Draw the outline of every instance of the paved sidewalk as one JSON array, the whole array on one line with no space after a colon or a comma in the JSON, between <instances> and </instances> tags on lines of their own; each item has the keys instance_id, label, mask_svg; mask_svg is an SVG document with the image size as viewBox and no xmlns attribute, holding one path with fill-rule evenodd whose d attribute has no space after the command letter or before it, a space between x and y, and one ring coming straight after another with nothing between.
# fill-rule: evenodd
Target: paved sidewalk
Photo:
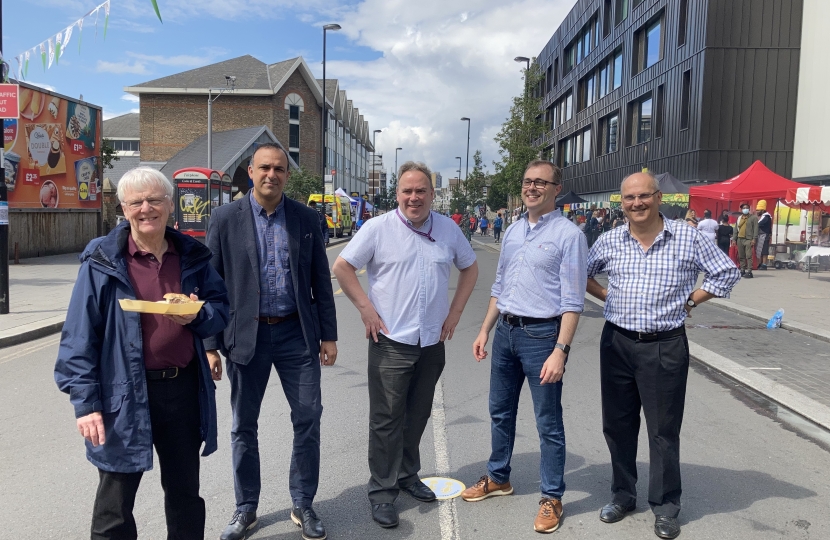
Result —
<instances>
[{"instance_id":1,"label":"paved sidewalk","mask_svg":"<svg viewBox=\"0 0 830 540\"><path fill-rule=\"evenodd\" d=\"M827 301L812 297L822 294L830 297L830 274L814 276L808 282L807 275L797 271L769 271L754 279L740 281L729 300L715 299L697 308L686 324L692 358L714 370L795 412L830 432L830 348L827 343L830 338L828 329L799 322L821 320L820 306L828 306ZM785 321L793 321L779 330L766 330L766 321L779 306L785 308ZM602 303L586 294L587 303L583 317L602 318ZM473 242L498 251L501 247L488 237L474 237ZM772 311L765 306L773 293L782 300ZM604 283L606 277L598 275L598 280Z\"/></svg>"},{"instance_id":2,"label":"paved sidewalk","mask_svg":"<svg viewBox=\"0 0 830 540\"><path fill-rule=\"evenodd\" d=\"M0 349L40 338L60 331L65 320L67 309L80 264L77 253L27 259L22 259L20 265L10 264L10 314L0 315ZM329 247L348 241L350 238L332 239Z\"/></svg>"}]
</instances>

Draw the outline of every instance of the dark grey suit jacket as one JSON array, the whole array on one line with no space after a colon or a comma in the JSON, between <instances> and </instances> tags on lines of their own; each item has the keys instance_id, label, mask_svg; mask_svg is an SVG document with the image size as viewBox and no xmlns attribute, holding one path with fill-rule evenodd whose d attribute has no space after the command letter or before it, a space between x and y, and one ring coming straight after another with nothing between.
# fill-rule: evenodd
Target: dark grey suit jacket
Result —
<instances>
[{"instance_id":1,"label":"dark grey suit jacket","mask_svg":"<svg viewBox=\"0 0 830 540\"><path fill-rule=\"evenodd\" d=\"M207 244L213 255L211 263L226 283L230 302L230 316L228 325L222 333L203 341L207 350L219 349L231 361L246 365L254 355L258 328L260 278L255 226L249 194L230 204L221 206L212 211L207 234ZM308 348L312 355L319 355L320 341L337 341L336 315L329 267L317 212L289 198L284 196L285 219L289 240L289 259L295 297L302 329Z\"/></svg>"}]
</instances>

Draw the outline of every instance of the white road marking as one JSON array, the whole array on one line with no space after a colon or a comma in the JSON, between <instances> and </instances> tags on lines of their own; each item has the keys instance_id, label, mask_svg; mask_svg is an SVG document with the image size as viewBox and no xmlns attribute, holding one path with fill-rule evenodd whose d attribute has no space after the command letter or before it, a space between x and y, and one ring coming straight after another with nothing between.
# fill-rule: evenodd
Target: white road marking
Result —
<instances>
[{"instance_id":1,"label":"white road marking","mask_svg":"<svg viewBox=\"0 0 830 540\"><path fill-rule=\"evenodd\" d=\"M444 476L450 472L449 458L447 446L447 435L443 394L443 377L436 386L434 396L432 410L432 417L434 448L437 476ZM460 530L456 508L456 498L448 500L439 500L439 522L441 533L441 540L460 540Z\"/></svg>"},{"instance_id":2,"label":"white road marking","mask_svg":"<svg viewBox=\"0 0 830 540\"><path fill-rule=\"evenodd\" d=\"M60 341L60 337L56 337L41 344L34 346L29 347L18 351L0 361L0 364L6 363L8 362L55 345Z\"/></svg>"},{"instance_id":3,"label":"white road marking","mask_svg":"<svg viewBox=\"0 0 830 540\"><path fill-rule=\"evenodd\" d=\"M338 289L338 290L334 292L334 295L340 294L342 291L342 289Z\"/></svg>"},{"instance_id":4,"label":"white road marking","mask_svg":"<svg viewBox=\"0 0 830 540\"><path fill-rule=\"evenodd\" d=\"M780 370L783 368L777 367L749 367L746 369L755 370Z\"/></svg>"}]
</instances>

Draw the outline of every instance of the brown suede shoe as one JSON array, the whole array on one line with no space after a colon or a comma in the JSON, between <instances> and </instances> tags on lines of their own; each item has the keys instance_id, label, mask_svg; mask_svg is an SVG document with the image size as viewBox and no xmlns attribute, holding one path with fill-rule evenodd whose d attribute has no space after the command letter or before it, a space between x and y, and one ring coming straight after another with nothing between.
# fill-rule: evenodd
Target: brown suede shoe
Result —
<instances>
[{"instance_id":1,"label":"brown suede shoe","mask_svg":"<svg viewBox=\"0 0 830 540\"><path fill-rule=\"evenodd\" d=\"M534 523L534 531L542 533L551 533L557 530L560 524L560 520L563 513L563 509L561 501L557 499L543 498L540 501L540 508Z\"/></svg>"},{"instance_id":2,"label":"brown suede shoe","mask_svg":"<svg viewBox=\"0 0 830 540\"><path fill-rule=\"evenodd\" d=\"M474 485L464 490L461 495L464 500L470 502L477 502L493 496L499 496L510 495L513 493L513 489L509 482L502 484L494 483L486 474Z\"/></svg>"}]
</instances>

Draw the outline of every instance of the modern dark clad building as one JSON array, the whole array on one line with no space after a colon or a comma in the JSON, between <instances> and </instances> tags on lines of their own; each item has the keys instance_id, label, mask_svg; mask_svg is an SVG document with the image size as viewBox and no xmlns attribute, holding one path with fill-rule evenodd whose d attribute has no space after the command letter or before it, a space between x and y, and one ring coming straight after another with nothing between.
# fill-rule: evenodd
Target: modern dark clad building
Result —
<instances>
[{"instance_id":1,"label":"modern dark clad building","mask_svg":"<svg viewBox=\"0 0 830 540\"><path fill-rule=\"evenodd\" d=\"M668 172L684 182L719 181L735 176L758 159L784 177L792 177L804 0L579 0L537 58L544 77L536 92L543 97L541 117L548 129L539 143L544 153L564 168L564 190L591 195L594 200L607 200L605 194L618 192L622 178L645 167L657 173Z\"/></svg>"}]
</instances>

